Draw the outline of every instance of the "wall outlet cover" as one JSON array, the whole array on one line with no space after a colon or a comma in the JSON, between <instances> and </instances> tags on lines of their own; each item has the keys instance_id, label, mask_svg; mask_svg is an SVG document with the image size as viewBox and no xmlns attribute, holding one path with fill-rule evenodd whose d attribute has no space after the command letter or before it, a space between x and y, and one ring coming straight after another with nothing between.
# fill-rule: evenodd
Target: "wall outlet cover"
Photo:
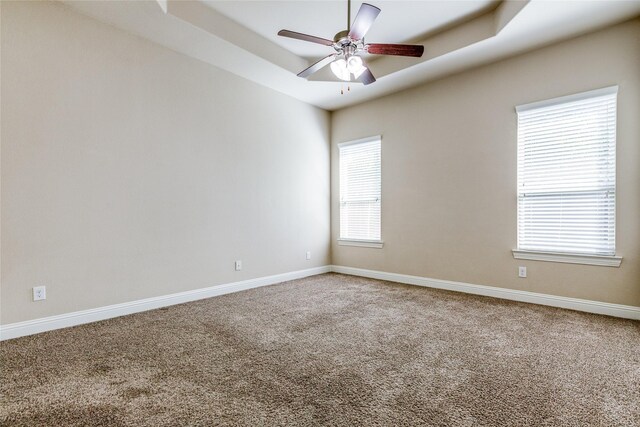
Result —
<instances>
[{"instance_id":1,"label":"wall outlet cover","mask_svg":"<svg viewBox=\"0 0 640 427\"><path fill-rule=\"evenodd\" d=\"M521 278L526 278L527 276L527 268L524 266L520 266L518 270L518 276Z\"/></svg>"},{"instance_id":2,"label":"wall outlet cover","mask_svg":"<svg viewBox=\"0 0 640 427\"><path fill-rule=\"evenodd\" d=\"M46 298L46 287L44 286L35 286L37 287L33 287L33 301L38 301L47 299Z\"/></svg>"}]
</instances>

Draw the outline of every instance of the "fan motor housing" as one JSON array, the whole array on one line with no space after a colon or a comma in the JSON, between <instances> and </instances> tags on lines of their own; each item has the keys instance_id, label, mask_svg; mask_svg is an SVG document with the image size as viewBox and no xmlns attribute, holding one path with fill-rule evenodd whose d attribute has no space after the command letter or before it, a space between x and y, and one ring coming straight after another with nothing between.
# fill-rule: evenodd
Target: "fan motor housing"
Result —
<instances>
[{"instance_id":1,"label":"fan motor housing","mask_svg":"<svg viewBox=\"0 0 640 427\"><path fill-rule=\"evenodd\" d=\"M350 41L348 37L349 32L348 30L344 30L337 33L334 37L333 41L336 43L342 44L344 45L350 43Z\"/></svg>"}]
</instances>

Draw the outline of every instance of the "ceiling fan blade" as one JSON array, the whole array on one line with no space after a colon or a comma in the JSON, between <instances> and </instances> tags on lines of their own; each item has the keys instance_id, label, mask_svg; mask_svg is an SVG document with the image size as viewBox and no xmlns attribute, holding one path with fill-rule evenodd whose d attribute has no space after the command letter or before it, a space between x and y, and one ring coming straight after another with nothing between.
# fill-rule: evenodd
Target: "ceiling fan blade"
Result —
<instances>
[{"instance_id":1,"label":"ceiling fan blade","mask_svg":"<svg viewBox=\"0 0 640 427\"><path fill-rule=\"evenodd\" d=\"M297 74L300 77L306 78L307 77L324 67L330 63L334 60L337 54L332 54L322 59L321 59L309 67Z\"/></svg>"},{"instance_id":2,"label":"ceiling fan blade","mask_svg":"<svg viewBox=\"0 0 640 427\"><path fill-rule=\"evenodd\" d=\"M280 36L301 40L328 46L332 46L334 42L331 40L326 39L305 34L297 32L286 30L280 30L277 34Z\"/></svg>"},{"instance_id":3,"label":"ceiling fan blade","mask_svg":"<svg viewBox=\"0 0 640 427\"><path fill-rule=\"evenodd\" d=\"M396 55L400 56L421 57L424 51L424 46L420 45L391 44L390 44L367 44L367 52L371 54L384 55Z\"/></svg>"},{"instance_id":4,"label":"ceiling fan blade","mask_svg":"<svg viewBox=\"0 0 640 427\"><path fill-rule=\"evenodd\" d=\"M363 3L360 8L351 27L349 34L352 40L361 40L365 35L380 12L380 9L367 3Z\"/></svg>"},{"instance_id":5,"label":"ceiling fan blade","mask_svg":"<svg viewBox=\"0 0 640 427\"><path fill-rule=\"evenodd\" d=\"M356 79L366 85L370 84L376 81L376 79L370 70L370 69L367 64L363 62L363 66L367 67L366 68L360 76Z\"/></svg>"}]
</instances>

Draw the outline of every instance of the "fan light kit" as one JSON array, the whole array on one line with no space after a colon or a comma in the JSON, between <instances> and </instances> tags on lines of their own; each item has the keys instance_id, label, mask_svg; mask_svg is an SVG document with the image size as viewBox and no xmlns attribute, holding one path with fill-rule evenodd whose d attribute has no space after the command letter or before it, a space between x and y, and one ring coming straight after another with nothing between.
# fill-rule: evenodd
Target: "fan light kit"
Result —
<instances>
[{"instance_id":1,"label":"fan light kit","mask_svg":"<svg viewBox=\"0 0 640 427\"><path fill-rule=\"evenodd\" d=\"M341 80L349 82L353 79L366 85L375 82L375 78L364 60L360 55L364 53L379 55L390 55L416 57L421 57L424 51L424 46L420 45L390 44L364 44L364 37L367 32L380 12L379 8L366 3L362 4L356 16L352 26L350 16L351 0L348 0L347 11L347 30L338 32L332 40L322 38L287 30L278 31L278 35L333 47L336 52L318 61L297 75L305 78L330 64L331 70L335 76Z\"/></svg>"},{"instance_id":2,"label":"fan light kit","mask_svg":"<svg viewBox=\"0 0 640 427\"><path fill-rule=\"evenodd\" d=\"M351 73L357 80L367 68L363 64L362 59L358 56L350 56L347 60L340 58L336 60L330 64L333 74L340 79L344 81L351 81Z\"/></svg>"}]
</instances>

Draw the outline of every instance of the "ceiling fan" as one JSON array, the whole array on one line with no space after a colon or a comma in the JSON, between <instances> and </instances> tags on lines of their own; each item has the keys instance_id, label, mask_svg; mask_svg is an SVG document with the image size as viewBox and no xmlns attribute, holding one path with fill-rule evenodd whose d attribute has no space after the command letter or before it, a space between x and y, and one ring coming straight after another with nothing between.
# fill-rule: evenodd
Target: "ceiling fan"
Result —
<instances>
[{"instance_id":1,"label":"ceiling fan","mask_svg":"<svg viewBox=\"0 0 640 427\"><path fill-rule=\"evenodd\" d=\"M360 54L364 52L379 55L391 55L415 57L421 57L424 51L424 46L420 45L364 43L364 37L381 10L374 6L366 3L362 4L351 26L350 16L351 0L348 0L347 21L347 30L338 32L332 40L322 38L288 30L280 30L277 35L333 47L336 52L318 61L296 75L305 78L318 71L327 65L331 63L331 70L340 80L351 81L351 76L365 85L375 82L375 78Z\"/></svg>"}]
</instances>

